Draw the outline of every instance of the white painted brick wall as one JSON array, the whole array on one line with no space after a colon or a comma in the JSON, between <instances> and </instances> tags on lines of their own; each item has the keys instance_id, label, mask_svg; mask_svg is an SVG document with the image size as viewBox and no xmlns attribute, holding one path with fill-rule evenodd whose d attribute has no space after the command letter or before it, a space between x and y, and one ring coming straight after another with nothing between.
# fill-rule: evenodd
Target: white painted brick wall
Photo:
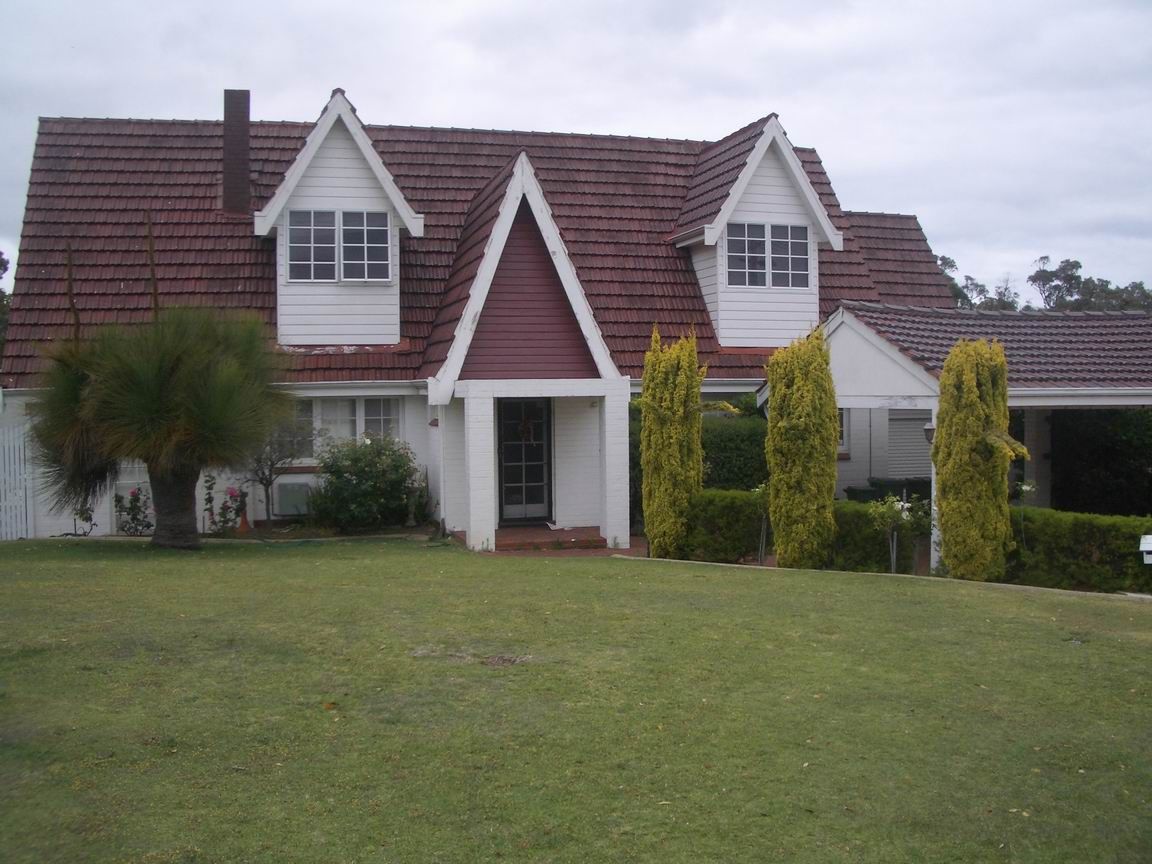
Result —
<instances>
[{"instance_id":1,"label":"white painted brick wall","mask_svg":"<svg viewBox=\"0 0 1152 864\"><path fill-rule=\"evenodd\" d=\"M554 491L554 520L562 527L590 526L600 524L602 501L601 440L600 430L602 398L598 397L574 397L553 399Z\"/></svg>"}]
</instances>

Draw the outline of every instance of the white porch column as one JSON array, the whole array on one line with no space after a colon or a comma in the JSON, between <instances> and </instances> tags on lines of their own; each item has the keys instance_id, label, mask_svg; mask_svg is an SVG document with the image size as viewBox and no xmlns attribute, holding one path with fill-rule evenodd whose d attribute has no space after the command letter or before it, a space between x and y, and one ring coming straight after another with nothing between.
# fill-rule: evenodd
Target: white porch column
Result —
<instances>
[{"instance_id":1,"label":"white porch column","mask_svg":"<svg viewBox=\"0 0 1152 864\"><path fill-rule=\"evenodd\" d=\"M494 399L491 395L470 395L464 400L465 474L467 481L468 512L466 533L468 547L473 550L490 551L495 550L496 512L496 465Z\"/></svg>"},{"instance_id":2,"label":"white porch column","mask_svg":"<svg viewBox=\"0 0 1152 864\"><path fill-rule=\"evenodd\" d=\"M1042 507L1051 507L1051 411L1047 409L1024 409L1024 444L1028 450L1030 457L1024 464L1024 481L1034 486L1036 490L1021 502L1027 505Z\"/></svg>"},{"instance_id":3,"label":"white porch column","mask_svg":"<svg viewBox=\"0 0 1152 864\"><path fill-rule=\"evenodd\" d=\"M629 385L626 378L621 387L615 387L601 399L600 435L602 504L601 511L600 532L611 548L628 548L630 544L629 493L629 457L628 424Z\"/></svg>"}]
</instances>

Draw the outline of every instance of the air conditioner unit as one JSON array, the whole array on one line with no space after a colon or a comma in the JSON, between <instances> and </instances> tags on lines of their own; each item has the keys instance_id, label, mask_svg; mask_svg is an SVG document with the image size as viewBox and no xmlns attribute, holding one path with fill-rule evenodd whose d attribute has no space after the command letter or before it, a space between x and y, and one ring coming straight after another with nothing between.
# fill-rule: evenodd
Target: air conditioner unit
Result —
<instances>
[{"instance_id":1,"label":"air conditioner unit","mask_svg":"<svg viewBox=\"0 0 1152 864\"><path fill-rule=\"evenodd\" d=\"M1145 564L1152 564L1152 535L1143 535L1140 540L1139 548L1143 555L1143 560Z\"/></svg>"}]
</instances>

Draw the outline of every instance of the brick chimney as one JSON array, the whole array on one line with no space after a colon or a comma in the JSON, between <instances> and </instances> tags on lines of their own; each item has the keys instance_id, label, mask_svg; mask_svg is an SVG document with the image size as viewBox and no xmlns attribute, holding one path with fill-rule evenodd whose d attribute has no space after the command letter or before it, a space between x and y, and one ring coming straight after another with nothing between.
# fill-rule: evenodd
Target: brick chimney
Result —
<instances>
[{"instance_id":1,"label":"brick chimney","mask_svg":"<svg viewBox=\"0 0 1152 864\"><path fill-rule=\"evenodd\" d=\"M222 209L226 212L247 215L251 214L250 157L250 92L246 90L224 90L222 190Z\"/></svg>"}]
</instances>

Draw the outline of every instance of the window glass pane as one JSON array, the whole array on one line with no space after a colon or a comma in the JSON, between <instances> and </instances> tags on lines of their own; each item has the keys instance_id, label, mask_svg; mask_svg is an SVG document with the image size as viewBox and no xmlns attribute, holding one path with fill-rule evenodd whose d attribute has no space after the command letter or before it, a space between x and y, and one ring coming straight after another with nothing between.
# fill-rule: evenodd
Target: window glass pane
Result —
<instances>
[{"instance_id":1,"label":"window glass pane","mask_svg":"<svg viewBox=\"0 0 1152 864\"><path fill-rule=\"evenodd\" d=\"M305 228L291 228L289 234L289 242L292 244L310 244L311 233L309 229Z\"/></svg>"},{"instance_id":2,"label":"window glass pane","mask_svg":"<svg viewBox=\"0 0 1152 864\"><path fill-rule=\"evenodd\" d=\"M344 262L360 262L364 260L365 249L361 246L344 247Z\"/></svg>"},{"instance_id":3,"label":"window glass pane","mask_svg":"<svg viewBox=\"0 0 1152 864\"><path fill-rule=\"evenodd\" d=\"M307 280L311 278L311 268L309 264L305 263L304 264L292 263L289 267L289 278L293 280Z\"/></svg>"},{"instance_id":4,"label":"window glass pane","mask_svg":"<svg viewBox=\"0 0 1152 864\"><path fill-rule=\"evenodd\" d=\"M367 230L367 242L371 244L388 244L388 233L387 229L378 229L375 228Z\"/></svg>"},{"instance_id":5,"label":"window glass pane","mask_svg":"<svg viewBox=\"0 0 1152 864\"><path fill-rule=\"evenodd\" d=\"M362 263L353 263L345 262L343 269L343 277L346 279L361 279L365 278L365 265Z\"/></svg>"},{"instance_id":6,"label":"window glass pane","mask_svg":"<svg viewBox=\"0 0 1152 864\"><path fill-rule=\"evenodd\" d=\"M358 244L362 245L364 242L364 229L344 227L342 234L344 244Z\"/></svg>"},{"instance_id":7,"label":"window glass pane","mask_svg":"<svg viewBox=\"0 0 1152 864\"><path fill-rule=\"evenodd\" d=\"M748 284L751 286L761 287L766 285L766 274L762 270L748 273Z\"/></svg>"},{"instance_id":8,"label":"window glass pane","mask_svg":"<svg viewBox=\"0 0 1152 864\"><path fill-rule=\"evenodd\" d=\"M389 228L389 217L387 213L383 212L370 212L366 214L367 218L367 225L370 227L376 227Z\"/></svg>"},{"instance_id":9,"label":"window glass pane","mask_svg":"<svg viewBox=\"0 0 1152 864\"><path fill-rule=\"evenodd\" d=\"M789 273L785 273L773 272L771 280L773 287L790 287Z\"/></svg>"},{"instance_id":10,"label":"window glass pane","mask_svg":"<svg viewBox=\"0 0 1152 864\"><path fill-rule=\"evenodd\" d=\"M289 226L311 226L312 211L291 211L289 215Z\"/></svg>"},{"instance_id":11,"label":"window glass pane","mask_svg":"<svg viewBox=\"0 0 1152 864\"><path fill-rule=\"evenodd\" d=\"M796 241L791 243L791 254L795 256L807 256L807 243Z\"/></svg>"},{"instance_id":12,"label":"window glass pane","mask_svg":"<svg viewBox=\"0 0 1152 864\"><path fill-rule=\"evenodd\" d=\"M341 216L344 227L341 239L342 246L343 276L350 279L390 279L390 272L386 266L367 267L350 265L346 262L385 262L389 260L388 248L389 240L388 213L357 211L345 211Z\"/></svg>"},{"instance_id":13,"label":"window glass pane","mask_svg":"<svg viewBox=\"0 0 1152 864\"><path fill-rule=\"evenodd\" d=\"M345 228L354 227L362 227L364 224L364 214L360 212L355 212L345 211L343 214L343 224Z\"/></svg>"},{"instance_id":14,"label":"window glass pane","mask_svg":"<svg viewBox=\"0 0 1152 864\"><path fill-rule=\"evenodd\" d=\"M750 238L758 238L763 239L765 236L765 226L761 224L749 224L747 227L747 236Z\"/></svg>"},{"instance_id":15,"label":"window glass pane","mask_svg":"<svg viewBox=\"0 0 1152 864\"><path fill-rule=\"evenodd\" d=\"M301 458L312 458L314 454L314 436L313 403L311 399L302 399L295 402L295 436L296 448Z\"/></svg>"},{"instance_id":16,"label":"window glass pane","mask_svg":"<svg viewBox=\"0 0 1152 864\"><path fill-rule=\"evenodd\" d=\"M771 250L773 255L787 255L789 252L789 243L785 241L773 241L771 244Z\"/></svg>"},{"instance_id":17,"label":"window glass pane","mask_svg":"<svg viewBox=\"0 0 1152 864\"><path fill-rule=\"evenodd\" d=\"M335 262L335 246L313 246L314 261L319 262Z\"/></svg>"},{"instance_id":18,"label":"window glass pane","mask_svg":"<svg viewBox=\"0 0 1152 864\"><path fill-rule=\"evenodd\" d=\"M730 223L728 229L728 238L742 238L746 236L746 225L742 223Z\"/></svg>"},{"instance_id":19,"label":"window glass pane","mask_svg":"<svg viewBox=\"0 0 1152 864\"><path fill-rule=\"evenodd\" d=\"M389 259L389 247L385 246L368 246L367 249L367 260L378 262L387 262Z\"/></svg>"},{"instance_id":20,"label":"window glass pane","mask_svg":"<svg viewBox=\"0 0 1152 864\"><path fill-rule=\"evenodd\" d=\"M331 227L335 227L335 211L313 211L313 224L316 226Z\"/></svg>"},{"instance_id":21,"label":"window glass pane","mask_svg":"<svg viewBox=\"0 0 1152 864\"><path fill-rule=\"evenodd\" d=\"M328 280L330 281L335 279L335 264L318 264L313 266L313 280Z\"/></svg>"},{"instance_id":22,"label":"window glass pane","mask_svg":"<svg viewBox=\"0 0 1152 864\"><path fill-rule=\"evenodd\" d=\"M728 268L731 270L741 270L746 269L746 257L742 255L734 255L730 254L728 257Z\"/></svg>"},{"instance_id":23,"label":"window glass pane","mask_svg":"<svg viewBox=\"0 0 1152 864\"><path fill-rule=\"evenodd\" d=\"M746 252L746 241L742 239L729 239L727 246L728 253L739 253L741 254Z\"/></svg>"},{"instance_id":24,"label":"window glass pane","mask_svg":"<svg viewBox=\"0 0 1152 864\"><path fill-rule=\"evenodd\" d=\"M804 258L792 258L792 270L795 272L808 272L808 260L805 256Z\"/></svg>"},{"instance_id":25,"label":"window glass pane","mask_svg":"<svg viewBox=\"0 0 1152 864\"><path fill-rule=\"evenodd\" d=\"M763 240L748 240L748 252L751 254L763 255L765 252L766 242Z\"/></svg>"},{"instance_id":26,"label":"window glass pane","mask_svg":"<svg viewBox=\"0 0 1152 864\"><path fill-rule=\"evenodd\" d=\"M792 273L791 287L801 287L805 288L809 286L808 274L804 273Z\"/></svg>"},{"instance_id":27,"label":"window glass pane","mask_svg":"<svg viewBox=\"0 0 1152 864\"><path fill-rule=\"evenodd\" d=\"M313 243L317 245L335 246L335 228L313 228Z\"/></svg>"},{"instance_id":28,"label":"window glass pane","mask_svg":"<svg viewBox=\"0 0 1152 864\"><path fill-rule=\"evenodd\" d=\"M765 270L765 256L748 256L748 270L753 271L761 271Z\"/></svg>"},{"instance_id":29,"label":"window glass pane","mask_svg":"<svg viewBox=\"0 0 1152 864\"><path fill-rule=\"evenodd\" d=\"M791 231L791 240L807 240L808 234L807 228L803 226L792 226Z\"/></svg>"},{"instance_id":30,"label":"window glass pane","mask_svg":"<svg viewBox=\"0 0 1152 864\"><path fill-rule=\"evenodd\" d=\"M354 438L356 434L356 399L321 399L320 404L320 428L334 439L343 440Z\"/></svg>"},{"instance_id":31,"label":"window glass pane","mask_svg":"<svg viewBox=\"0 0 1152 864\"><path fill-rule=\"evenodd\" d=\"M778 272L782 271L785 272L789 270L789 261L788 257L774 257L771 258L772 264L772 270Z\"/></svg>"},{"instance_id":32,"label":"window glass pane","mask_svg":"<svg viewBox=\"0 0 1152 864\"><path fill-rule=\"evenodd\" d=\"M787 240L789 236L788 226L773 225L771 228L771 238L774 240Z\"/></svg>"},{"instance_id":33,"label":"window glass pane","mask_svg":"<svg viewBox=\"0 0 1152 864\"><path fill-rule=\"evenodd\" d=\"M729 271L729 285L734 286L744 286L747 284L745 271L740 270Z\"/></svg>"},{"instance_id":34,"label":"window glass pane","mask_svg":"<svg viewBox=\"0 0 1152 864\"><path fill-rule=\"evenodd\" d=\"M367 272L367 278L372 279L386 279L390 278L389 267L388 263L376 263L368 265Z\"/></svg>"}]
</instances>

